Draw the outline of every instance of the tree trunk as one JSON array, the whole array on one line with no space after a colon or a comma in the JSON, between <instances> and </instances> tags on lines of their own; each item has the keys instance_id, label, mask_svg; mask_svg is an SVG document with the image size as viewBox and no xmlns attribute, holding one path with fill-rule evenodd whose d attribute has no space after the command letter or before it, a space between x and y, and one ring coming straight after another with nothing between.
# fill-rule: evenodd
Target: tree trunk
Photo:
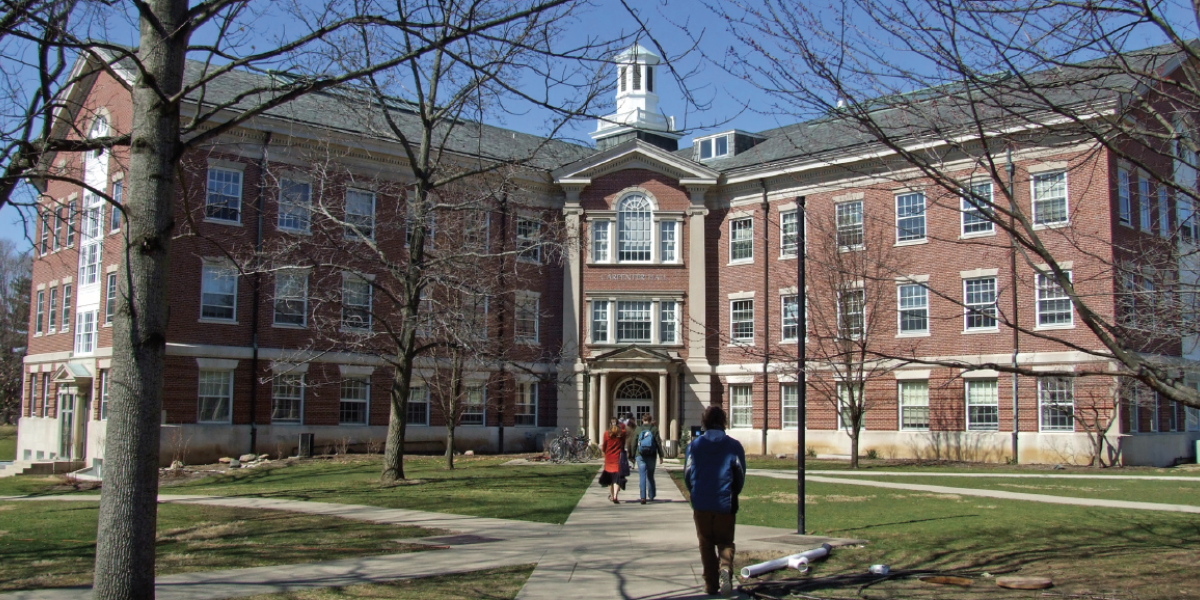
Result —
<instances>
[{"instance_id":1,"label":"tree trunk","mask_svg":"<svg viewBox=\"0 0 1200 600\"><path fill-rule=\"evenodd\" d=\"M406 426L406 413L410 390L410 377L404 376L402 368L395 369L390 397L390 410L388 428L385 444L381 482L385 484L390 484L406 478L404 471L404 465Z\"/></svg>"},{"instance_id":2,"label":"tree trunk","mask_svg":"<svg viewBox=\"0 0 1200 600\"><path fill-rule=\"evenodd\" d=\"M859 469L859 439L861 431L858 423L855 424L850 433L851 441L851 448L850 465L851 469Z\"/></svg>"},{"instance_id":3,"label":"tree trunk","mask_svg":"<svg viewBox=\"0 0 1200 600\"><path fill-rule=\"evenodd\" d=\"M446 461L446 468L452 470L454 469L454 447L455 427L453 422L447 423L447 437L446 442L447 444L445 457Z\"/></svg>"},{"instance_id":4,"label":"tree trunk","mask_svg":"<svg viewBox=\"0 0 1200 600\"><path fill-rule=\"evenodd\" d=\"M154 600L156 518L160 435L168 306L169 247L174 223L177 165L180 149L178 105L161 103L159 93L172 98L181 88L189 30L184 26L188 4L187 0L147 0L142 10L153 14L158 24L141 19L138 57L147 72L132 85L133 121L125 207L128 242L118 290L118 309L114 319L108 434L105 455L105 480L100 501L94 576L94 597L98 600Z\"/></svg>"}]
</instances>

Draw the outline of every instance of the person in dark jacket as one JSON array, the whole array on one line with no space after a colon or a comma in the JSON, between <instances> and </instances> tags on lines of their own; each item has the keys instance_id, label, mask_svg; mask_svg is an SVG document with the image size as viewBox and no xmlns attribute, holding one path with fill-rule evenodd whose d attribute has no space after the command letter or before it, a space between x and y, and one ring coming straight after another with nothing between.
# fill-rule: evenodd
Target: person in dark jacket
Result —
<instances>
[{"instance_id":1,"label":"person in dark jacket","mask_svg":"<svg viewBox=\"0 0 1200 600\"><path fill-rule=\"evenodd\" d=\"M662 464L664 457L661 437L651 415L647 413L642 416L642 425L633 437L633 450L639 474L640 492L640 504L646 504L647 500L653 501L656 496L656 484L654 479L655 467L655 458L657 457L658 464Z\"/></svg>"},{"instance_id":2,"label":"person in dark jacket","mask_svg":"<svg viewBox=\"0 0 1200 600\"><path fill-rule=\"evenodd\" d=\"M738 509L738 497L744 485L746 471L745 452L740 442L726 435L724 430L727 422L725 411L720 406L709 406L702 416L702 426L705 431L691 442L687 450L685 472L685 484L689 492L700 550L706 594L719 593L727 597L732 596L732 582L736 513Z\"/></svg>"}]
</instances>

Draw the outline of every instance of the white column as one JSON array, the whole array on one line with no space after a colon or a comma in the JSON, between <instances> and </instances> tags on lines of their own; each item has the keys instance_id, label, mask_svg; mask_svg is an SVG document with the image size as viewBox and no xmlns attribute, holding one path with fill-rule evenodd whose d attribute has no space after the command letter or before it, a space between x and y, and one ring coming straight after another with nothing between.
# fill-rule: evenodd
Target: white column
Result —
<instances>
[{"instance_id":1,"label":"white column","mask_svg":"<svg viewBox=\"0 0 1200 600\"><path fill-rule=\"evenodd\" d=\"M687 318L681 319L686 328L688 351L688 361L702 364L707 366L705 329L706 325L706 275L705 252L706 247L705 218L708 213L704 203L704 195L707 188L703 186L688 186L691 197L691 205L688 210L688 246L687 267L689 279L687 304L688 308Z\"/></svg>"},{"instance_id":2,"label":"white column","mask_svg":"<svg viewBox=\"0 0 1200 600\"><path fill-rule=\"evenodd\" d=\"M659 374L659 416L658 421L660 437L665 441L669 439L669 434L668 425L670 421L668 395L668 381L670 374L665 372Z\"/></svg>"},{"instance_id":3,"label":"white column","mask_svg":"<svg viewBox=\"0 0 1200 600\"><path fill-rule=\"evenodd\" d=\"M611 405L607 396L608 392L608 377L607 373L601 373L599 377L599 390L597 394L597 398L599 407L598 414L599 419L598 424L598 429L597 442L601 442L603 432L608 428L611 412Z\"/></svg>"},{"instance_id":4,"label":"white column","mask_svg":"<svg viewBox=\"0 0 1200 600\"><path fill-rule=\"evenodd\" d=\"M587 434L590 440L599 443L600 438L599 435L598 419L600 387L600 376L593 374L589 386L588 403Z\"/></svg>"}]
</instances>

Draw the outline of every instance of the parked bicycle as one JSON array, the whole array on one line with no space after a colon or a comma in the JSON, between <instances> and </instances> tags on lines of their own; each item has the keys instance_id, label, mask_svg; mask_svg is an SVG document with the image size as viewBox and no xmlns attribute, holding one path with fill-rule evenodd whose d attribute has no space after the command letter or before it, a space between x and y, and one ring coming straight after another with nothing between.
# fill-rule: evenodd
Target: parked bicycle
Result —
<instances>
[{"instance_id":1,"label":"parked bicycle","mask_svg":"<svg viewBox=\"0 0 1200 600\"><path fill-rule=\"evenodd\" d=\"M559 464L569 462L580 463L599 458L600 454L597 448L592 445L589 438L585 435L572 436L569 428L564 427L557 437L549 439L545 445L548 459Z\"/></svg>"}]
</instances>

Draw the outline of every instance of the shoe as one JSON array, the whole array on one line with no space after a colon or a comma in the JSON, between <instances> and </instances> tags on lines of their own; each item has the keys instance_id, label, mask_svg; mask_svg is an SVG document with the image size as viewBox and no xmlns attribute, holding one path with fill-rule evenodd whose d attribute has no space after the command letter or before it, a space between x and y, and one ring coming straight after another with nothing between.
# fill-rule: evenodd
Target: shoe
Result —
<instances>
[{"instance_id":1,"label":"shoe","mask_svg":"<svg viewBox=\"0 0 1200 600\"><path fill-rule=\"evenodd\" d=\"M733 596L732 574L730 570L724 568L719 571L719 594L724 597L729 598Z\"/></svg>"},{"instance_id":2,"label":"shoe","mask_svg":"<svg viewBox=\"0 0 1200 600\"><path fill-rule=\"evenodd\" d=\"M612 502L615 504L620 504L620 501L616 498L611 498Z\"/></svg>"},{"instance_id":3,"label":"shoe","mask_svg":"<svg viewBox=\"0 0 1200 600\"><path fill-rule=\"evenodd\" d=\"M643 498L643 499L640 500L640 504L645 505L647 502L647 500Z\"/></svg>"}]
</instances>

